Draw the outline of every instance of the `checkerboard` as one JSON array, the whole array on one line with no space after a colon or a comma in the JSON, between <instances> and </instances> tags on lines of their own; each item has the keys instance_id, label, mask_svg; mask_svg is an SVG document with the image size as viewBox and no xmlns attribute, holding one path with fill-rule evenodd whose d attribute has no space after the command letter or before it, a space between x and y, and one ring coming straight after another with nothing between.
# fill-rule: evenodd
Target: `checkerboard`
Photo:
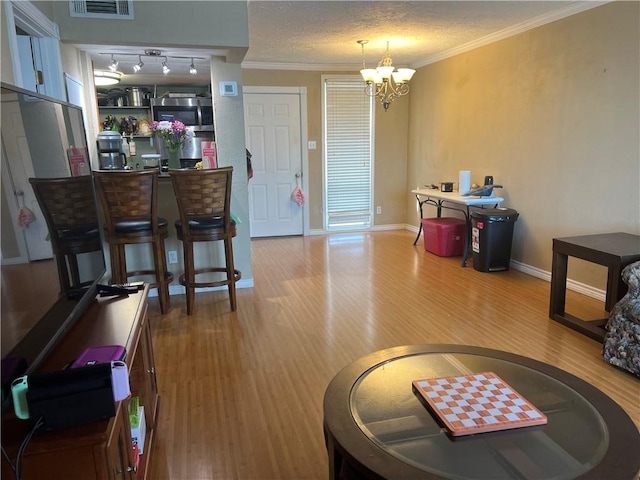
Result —
<instances>
[{"instance_id":1,"label":"checkerboard","mask_svg":"<svg viewBox=\"0 0 640 480\"><path fill-rule=\"evenodd\" d=\"M459 436L546 424L548 418L495 374L491 372L412 381L413 391L419 396L444 424L453 436Z\"/></svg>"}]
</instances>

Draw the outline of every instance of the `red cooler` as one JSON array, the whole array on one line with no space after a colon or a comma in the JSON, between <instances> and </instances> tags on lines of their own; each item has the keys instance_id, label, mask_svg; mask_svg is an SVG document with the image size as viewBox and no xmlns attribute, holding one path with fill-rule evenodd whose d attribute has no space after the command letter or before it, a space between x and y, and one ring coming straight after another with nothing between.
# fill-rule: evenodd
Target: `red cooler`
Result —
<instances>
[{"instance_id":1,"label":"red cooler","mask_svg":"<svg viewBox=\"0 0 640 480\"><path fill-rule=\"evenodd\" d=\"M422 219L422 224L425 250L442 257L457 256L463 255L464 250L465 232L466 224L464 220L456 218L446 217L441 218L432 218Z\"/></svg>"}]
</instances>

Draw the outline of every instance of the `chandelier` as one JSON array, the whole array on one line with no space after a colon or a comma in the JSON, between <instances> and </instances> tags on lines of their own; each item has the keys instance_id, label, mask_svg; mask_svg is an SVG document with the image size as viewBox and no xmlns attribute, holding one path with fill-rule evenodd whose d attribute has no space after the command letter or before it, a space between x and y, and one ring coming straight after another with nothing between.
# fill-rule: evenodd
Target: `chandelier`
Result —
<instances>
[{"instance_id":1,"label":"chandelier","mask_svg":"<svg viewBox=\"0 0 640 480\"><path fill-rule=\"evenodd\" d=\"M363 67L360 72L366 84L365 93L380 100L386 112L392 101L399 97L409 93L409 82L416 70L406 68L398 68L396 71L392 64L392 60L389 54L389 43L387 40L387 47L384 56L375 69L367 69L365 62L364 45L368 43L368 40L360 40L356 42L361 45L362 51L362 61Z\"/></svg>"}]
</instances>

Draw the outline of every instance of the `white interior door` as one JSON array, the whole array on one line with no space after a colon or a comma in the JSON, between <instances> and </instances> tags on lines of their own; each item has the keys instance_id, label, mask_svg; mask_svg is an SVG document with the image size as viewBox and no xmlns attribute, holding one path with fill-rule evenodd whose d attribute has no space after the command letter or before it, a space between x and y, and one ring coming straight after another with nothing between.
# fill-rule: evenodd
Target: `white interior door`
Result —
<instances>
[{"instance_id":1,"label":"white interior door","mask_svg":"<svg viewBox=\"0 0 640 480\"><path fill-rule=\"evenodd\" d=\"M27 257L23 260L31 261L52 258L53 254L51 245L48 239L48 231L44 217L39 207L28 178L35 176L30 152L25 133L19 102L3 102L2 112L2 136L3 156L7 154L2 163L2 178L8 200L8 205L14 224L18 244L22 252L25 244ZM26 228L22 229L17 225L18 210L23 204L35 214L36 220Z\"/></svg>"},{"instance_id":2,"label":"white interior door","mask_svg":"<svg viewBox=\"0 0 640 480\"><path fill-rule=\"evenodd\" d=\"M302 153L300 96L296 94L264 93L244 93L244 98L246 141L248 150L252 153L253 177L249 183L249 201L250 233L251 237L299 235L303 234L303 208L290 198L299 181L302 188Z\"/></svg>"}]
</instances>

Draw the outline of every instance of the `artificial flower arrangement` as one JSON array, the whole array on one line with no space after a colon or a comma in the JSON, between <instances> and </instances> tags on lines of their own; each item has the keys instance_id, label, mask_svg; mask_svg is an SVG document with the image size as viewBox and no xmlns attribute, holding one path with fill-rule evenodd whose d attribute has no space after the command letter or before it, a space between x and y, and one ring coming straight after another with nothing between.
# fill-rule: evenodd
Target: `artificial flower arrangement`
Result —
<instances>
[{"instance_id":1,"label":"artificial flower arrangement","mask_svg":"<svg viewBox=\"0 0 640 480\"><path fill-rule=\"evenodd\" d=\"M182 122L176 120L172 122L168 121L155 121L151 123L150 130L156 135L163 139L167 149L176 150L182 148L187 138L193 135L192 131L188 130Z\"/></svg>"}]
</instances>

